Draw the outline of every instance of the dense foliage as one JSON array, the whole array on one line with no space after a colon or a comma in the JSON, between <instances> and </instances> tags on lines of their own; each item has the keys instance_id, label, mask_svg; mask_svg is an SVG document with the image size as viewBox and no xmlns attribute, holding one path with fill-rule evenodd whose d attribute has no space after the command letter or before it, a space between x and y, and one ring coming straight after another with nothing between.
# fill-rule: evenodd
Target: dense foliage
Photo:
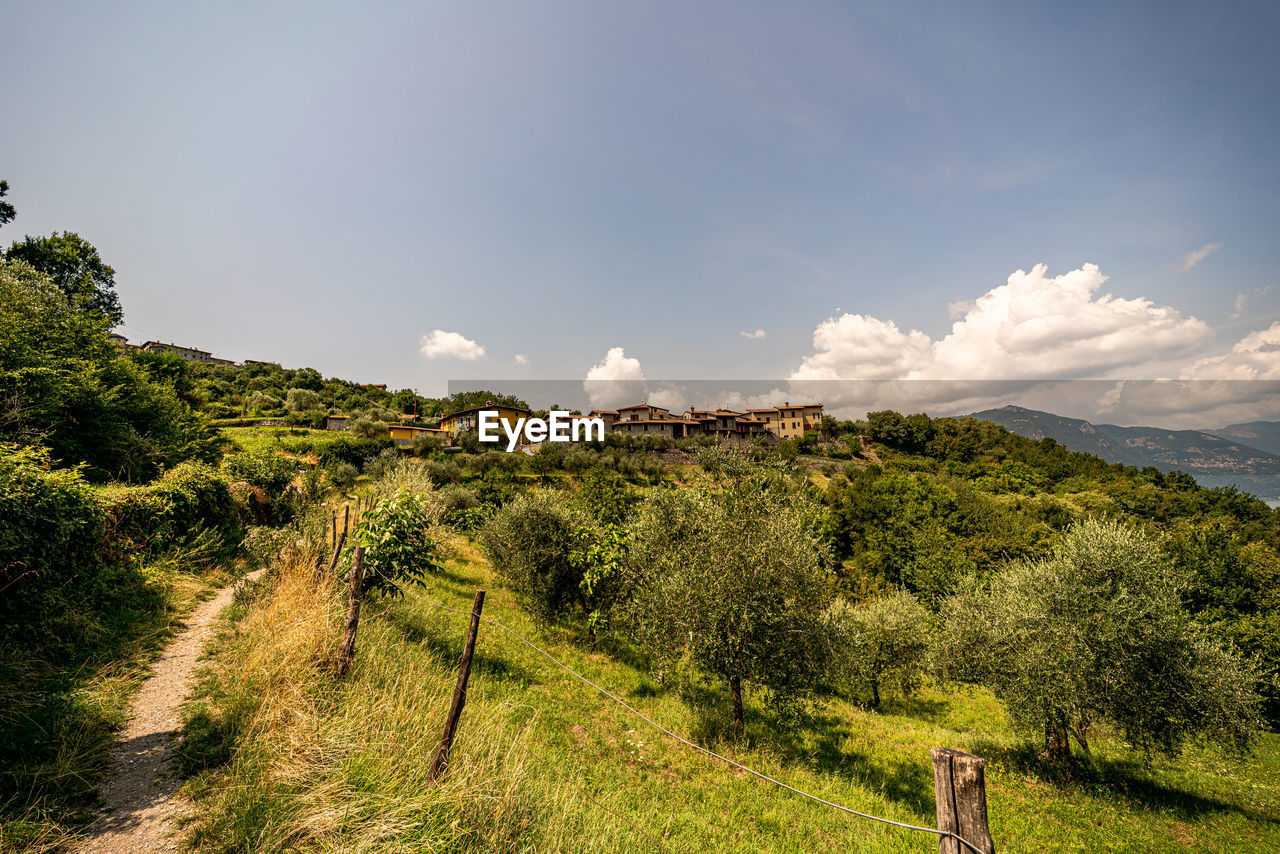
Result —
<instances>
[{"instance_id":1,"label":"dense foliage","mask_svg":"<svg viewBox=\"0 0 1280 854\"><path fill-rule=\"evenodd\" d=\"M0 439L30 445L48 445L55 459L65 464L83 464L86 479L144 481L184 460L214 461L220 453L218 434L168 384L154 380L107 339L108 321L98 313L77 309L49 279L22 261L0 261L0 398L4 403L0 418Z\"/></svg>"},{"instance_id":2,"label":"dense foliage","mask_svg":"<svg viewBox=\"0 0 1280 854\"><path fill-rule=\"evenodd\" d=\"M401 585L420 581L429 573L438 571L441 566L439 550L430 531L438 518L425 495L403 487L394 496L379 501L363 513L351 537L352 546L364 547L365 574L363 584L364 590L392 596L402 596Z\"/></svg>"}]
</instances>

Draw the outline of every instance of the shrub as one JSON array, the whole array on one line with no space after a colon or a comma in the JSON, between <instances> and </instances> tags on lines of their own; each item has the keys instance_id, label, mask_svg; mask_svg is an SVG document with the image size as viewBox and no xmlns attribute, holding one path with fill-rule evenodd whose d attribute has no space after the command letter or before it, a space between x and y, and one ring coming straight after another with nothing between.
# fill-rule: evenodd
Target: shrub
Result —
<instances>
[{"instance_id":1,"label":"shrub","mask_svg":"<svg viewBox=\"0 0 1280 854\"><path fill-rule=\"evenodd\" d=\"M358 468L363 466L366 460L379 454L382 450L395 447L393 440L380 438L365 438L344 434L327 442L317 450L318 462L326 468L336 462L346 462Z\"/></svg>"},{"instance_id":2,"label":"shrub","mask_svg":"<svg viewBox=\"0 0 1280 854\"><path fill-rule=\"evenodd\" d=\"M900 590L854 605L842 597L833 601L822 615L833 647L829 676L838 687L873 708L880 707L882 692L887 689L908 697L918 685L931 644L931 616L912 594Z\"/></svg>"},{"instance_id":3,"label":"shrub","mask_svg":"<svg viewBox=\"0 0 1280 854\"><path fill-rule=\"evenodd\" d=\"M511 588L525 597L531 610L538 618L549 620L565 616L582 603L582 570L575 566L571 556L578 544L575 535L579 519L554 496L538 494L519 497L496 513L481 532L480 541L494 568Z\"/></svg>"},{"instance_id":4,"label":"shrub","mask_svg":"<svg viewBox=\"0 0 1280 854\"><path fill-rule=\"evenodd\" d=\"M464 513L480 506L479 500L475 490L463 486L451 485L439 490L436 494L440 509L442 520L451 524L458 524L461 520Z\"/></svg>"},{"instance_id":5,"label":"shrub","mask_svg":"<svg viewBox=\"0 0 1280 854\"><path fill-rule=\"evenodd\" d=\"M365 547L365 563L364 590L395 596L401 595L400 585L407 582L421 583L429 573L436 572L441 568L439 552L430 530L437 520L433 507L426 498L402 488L394 497L381 500L363 514L352 535L352 545Z\"/></svg>"},{"instance_id":6,"label":"shrub","mask_svg":"<svg viewBox=\"0 0 1280 854\"><path fill-rule=\"evenodd\" d=\"M79 601L93 588L101 563L96 549L104 531L105 517L91 490L76 469L53 470L49 451L0 443L0 585L5 591L0 597L0 639L6 644L33 640L23 636L31 632L55 635L64 630L60 616L82 605Z\"/></svg>"},{"instance_id":7,"label":"shrub","mask_svg":"<svg viewBox=\"0 0 1280 854\"><path fill-rule=\"evenodd\" d=\"M165 474L156 484L147 489L162 502L163 518L168 528L169 538L164 545L185 545L191 543L206 528L221 534L228 548L238 545L242 531L240 514L233 498L229 482L210 466L198 463L184 463Z\"/></svg>"},{"instance_id":8,"label":"shrub","mask_svg":"<svg viewBox=\"0 0 1280 854\"><path fill-rule=\"evenodd\" d=\"M321 405L319 394L313 390L301 388L291 388L287 392L284 404L286 409L294 414L319 409Z\"/></svg>"},{"instance_id":9,"label":"shrub","mask_svg":"<svg viewBox=\"0 0 1280 854\"><path fill-rule=\"evenodd\" d=\"M379 454L366 460L363 467L363 473L376 480L381 478L390 468L398 466L402 459L400 451L395 446L382 449Z\"/></svg>"},{"instance_id":10,"label":"shrub","mask_svg":"<svg viewBox=\"0 0 1280 854\"><path fill-rule=\"evenodd\" d=\"M352 464L348 462L334 462L326 470L329 479L334 488L343 492L349 491L355 484L359 475L359 470Z\"/></svg>"},{"instance_id":11,"label":"shrub","mask_svg":"<svg viewBox=\"0 0 1280 854\"><path fill-rule=\"evenodd\" d=\"M944 608L941 653L945 673L957 679L988 685L1005 703L1014 723L1026 733L1044 737L1050 760L1072 760L1071 739L1087 754L1089 732L1098 721L1110 721L1127 741L1147 752L1176 753L1189 738L1204 738L1237 750L1246 749L1260 724L1254 674L1235 655L1212 641L1203 626L1195 622L1180 603L1186 576L1163 555L1159 542L1122 523L1090 520L1071 527L1045 560L1011 563L984 583L970 577Z\"/></svg>"},{"instance_id":12,"label":"shrub","mask_svg":"<svg viewBox=\"0 0 1280 854\"><path fill-rule=\"evenodd\" d=\"M443 461L427 460L422 463L422 468L436 485L441 486L458 482L464 479L462 468L452 458Z\"/></svg>"},{"instance_id":13,"label":"shrub","mask_svg":"<svg viewBox=\"0 0 1280 854\"><path fill-rule=\"evenodd\" d=\"M360 416L351 420L346 431L356 438L366 439L381 438L386 436L388 431L387 424L364 416Z\"/></svg>"},{"instance_id":14,"label":"shrub","mask_svg":"<svg viewBox=\"0 0 1280 854\"><path fill-rule=\"evenodd\" d=\"M299 467L297 462L272 451L264 449L258 451L237 453L226 458L223 465L227 475L264 489L273 499L283 495L293 480Z\"/></svg>"}]
</instances>

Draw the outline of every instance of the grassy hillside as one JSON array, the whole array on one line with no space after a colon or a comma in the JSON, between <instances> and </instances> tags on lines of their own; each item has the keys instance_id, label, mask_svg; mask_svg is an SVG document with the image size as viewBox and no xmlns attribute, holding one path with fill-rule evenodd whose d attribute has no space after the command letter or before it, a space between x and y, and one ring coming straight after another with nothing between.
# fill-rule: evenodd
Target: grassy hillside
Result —
<instances>
[{"instance_id":1,"label":"grassy hillside","mask_svg":"<svg viewBox=\"0 0 1280 854\"><path fill-rule=\"evenodd\" d=\"M450 771L441 786L427 787L426 774L446 711L466 620L413 599L374 601L363 614L356 666L346 683L334 682L330 670L341 611L339 590L312 581L313 552L294 552L257 599L231 613L203 682L202 699L189 710L185 751L191 768L206 767L187 785L200 807L190 835L198 851L550 851L662 850L635 827L655 836L667 850L930 852L937 849L933 837L867 822L803 800L670 741L509 636L483 624L468 699ZM835 697L824 698L791 730L780 729L754 694L748 694L747 731L738 737L726 731L723 693L695 680L684 688L657 685L640 656L627 647L596 648L573 630L537 627L468 542L455 538L452 560L417 594L466 611L476 587L489 590L484 614L508 626L676 731L791 784L856 809L916 824L935 823L928 749L944 744L986 756L992 830L999 851L1272 851L1280 844L1280 736L1265 734L1253 759L1242 764L1210 751L1192 751L1180 760L1144 766L1112 739L1099 740L1094 771L1074 782L1048 779L1009 729L999 705L986 691L930 688L871 713Z\"/></svg>"}]
</instances>

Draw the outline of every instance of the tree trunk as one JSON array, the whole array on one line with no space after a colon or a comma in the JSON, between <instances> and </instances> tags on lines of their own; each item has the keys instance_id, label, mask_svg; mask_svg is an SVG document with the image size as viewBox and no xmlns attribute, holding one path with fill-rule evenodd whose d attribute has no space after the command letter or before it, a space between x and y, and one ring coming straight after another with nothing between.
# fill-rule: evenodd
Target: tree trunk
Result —
<instances>
[{"instance_id":1,"label":"tree trunk","mask_svg":"<svg viewBox=\"0 0 1280 854\"><path fill-rule=\"evenodd\" d=\"M732 697L732 721L735 726L741 728L745 726L742 696L741 681L739 676L731 676L729 681Z\"/></svg>"},{"instance_id":2,"label":"tree trunk","mask_svg":"<svg viewBox=\"0 0 1280 854\"><path fill-rule=\"evenodd\" d=\"M881 701L879 691L878 678L872 675L870 682L872 693L872 700L871 707L874 709L879 709Z\"/></svg>"},{"instance_id":3,"label":"tree trunk","mask_svg":"<svg viewBox=\"0 0 1280 854\"><path fill-rule=\"evenodd\" d=\"M1067 727L1060 712L1051 715L1045 726L1046 746L1046 755L1049 761L1064 762L1069 762L1072 758Z\"/></svg>"}]
</instances>

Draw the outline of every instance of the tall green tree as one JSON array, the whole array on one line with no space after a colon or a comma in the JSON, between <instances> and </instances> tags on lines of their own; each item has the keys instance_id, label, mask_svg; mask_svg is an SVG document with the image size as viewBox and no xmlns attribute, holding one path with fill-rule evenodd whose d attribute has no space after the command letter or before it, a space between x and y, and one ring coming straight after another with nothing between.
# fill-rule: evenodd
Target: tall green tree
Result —
<instances>
[{"instance_id":1,"label":"tall green tree","mask_svg":"<svg viewBox=\"0 0 1280 854\"><path fill-rule=\"evenodd\" d=\"M108 320L99 313L73 308L60 289L25 261L0 261L0 439L31 445L47 444L56 458L66 464L85 463L87 479L145 480L185 459L212 461L221 453L216 431L166 384L152 379L146 371L107 340Z\"/></svg>"},{"instance_id":2,"label":"tall green tree","mask_svg":"<svg viewBox=\"0 0 1280 854\"><path fill-rule=\"evenodd\" d=\"M12 261L24 261L48 277L66 296L73 307L98 313L108 320L111 327L119 324L123 318L123 313L115 288L115 270L103 261L97 249L74 232L57 232L47 237L26 236L23 240L12 244L5 254L6 259Z\"/></svg>"}]
</instances>

